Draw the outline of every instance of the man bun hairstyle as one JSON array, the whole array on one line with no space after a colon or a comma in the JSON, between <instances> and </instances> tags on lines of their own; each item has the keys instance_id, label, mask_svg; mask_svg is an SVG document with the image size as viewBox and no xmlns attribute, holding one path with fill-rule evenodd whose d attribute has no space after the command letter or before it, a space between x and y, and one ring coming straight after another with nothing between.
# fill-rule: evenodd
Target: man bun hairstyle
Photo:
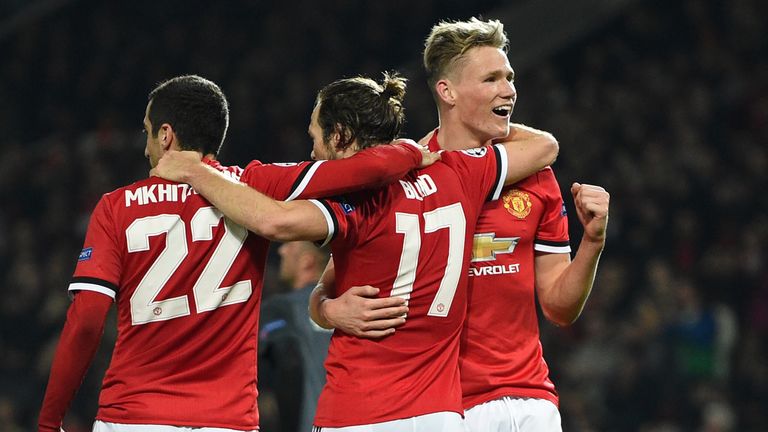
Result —
<instances>
[{"instance_id":1,"label":"man bun hairstyle","mask_svg":"<svg viewBox=\"0 0 768 432\"><path fill-rule=\"evenodd\" d=\"M394 104L401 106L405 96L406 90L406 79L398 76L398 74L385 72L383 75L381 97L389 101Z\"/></svg>"},{"instance_id":2,"label":"man bun hairstyle","mask_svg":"<svg viewBox=\"0 0 768 432\"><path fill-rule=\"evenodd\" d=\"M319 106L318 123L321 128L324 142L328 142L334 132L339 133L340 139L336 149L344 150L357 140L359 150L378 144L391 142L398 137L405 122L403 102L406 92L406 79L393 72L384 72L381 85L370 78L362 77L348 78L335 81L320 90L316 102Z\"/></svg>"},{"instance_id":3,"label":"man bun hairstyle","mask_svg":"<svg viewBox=\"0 0 768 432\"><path fill-rule=\"evenodd\" d=\"M196 75L186 75L172 78L162 82L148 94L148 99L151 104L149 111L149 117L152 127L152 136L157 136L160 126L165 123L171 124L179 140L180 149L200 151L204 154L212 154L217 155L225 138L229 122L228 101L218 85L211 81Z\"/></svg>"}]
</instances>

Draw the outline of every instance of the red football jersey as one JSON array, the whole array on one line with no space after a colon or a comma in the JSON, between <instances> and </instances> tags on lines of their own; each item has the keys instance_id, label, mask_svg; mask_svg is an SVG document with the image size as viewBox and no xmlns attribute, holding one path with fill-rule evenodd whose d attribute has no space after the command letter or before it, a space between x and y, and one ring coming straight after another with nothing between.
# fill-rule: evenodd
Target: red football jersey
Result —
<instances>
[{"instance_id":1,"label":"red football jersey","mask_svg":"<svg viewBox=\"0 0 768 432\"><path fill-rule=\"evenodd\" d=\"M472 262L469 269L468 315L463 332L460 361L464 409L504 396L542 398L558 404L558 398L542 353L535 300L534 259L536 253L570 253L567 217L559 186L551 168L546 168L533 175L504 189L500 199L486 204L477 223L474 240ZM428 144L433 151L439 149L436 133Z\"/></svg>"},{"instance_id":2,"label":"red football jersey","mask_svg":"<svg viewBox=\"0 0 768 432\"><path fill-rule=\"evenodd\" d=\"M118 314L118 335L111 363L103 381L97 418L107 422L138 424L162 424L249 429L258 428L256 373L259 307L268 242L229 220L187 185L152 177L104 195L93 212L82 251L69 290L91 290L116 298ZM210 160L212 166L276 199L337 195L362 186L360 176L339 176L339 167L352 166L355 170L364 169L367 162L394 164L388 176L399 176L417 165L421 159L419 151L398 145L380 147L353 160L264 165L253 161L244 171L237 167L224 167Z\"/></svg>"},{"instance_id":3,"label":"red football jersey","mask_svg":"<svg viewBox=\"0 0 768 432\"><path fill-rule=\"evenodd\" d=\"M460 380L458 370L459 339L465 314L467 273L475 224L484 201L499 197L506 174L506 153L502 145L459 152L444 152L441 162L410 174L400 181L378 191L353 195L343 200L315 202L326 215L335 264L337 296L354 285L370 284L381 288L380 296L399 296L408 299L409 312L405 323L391 336L378 340L362 339L337 331L333 335L326 362L327 382L319 398L315 425L323 427L338 427L375 423L444 411L462 413Z\"/></svg>"}]
</instances>

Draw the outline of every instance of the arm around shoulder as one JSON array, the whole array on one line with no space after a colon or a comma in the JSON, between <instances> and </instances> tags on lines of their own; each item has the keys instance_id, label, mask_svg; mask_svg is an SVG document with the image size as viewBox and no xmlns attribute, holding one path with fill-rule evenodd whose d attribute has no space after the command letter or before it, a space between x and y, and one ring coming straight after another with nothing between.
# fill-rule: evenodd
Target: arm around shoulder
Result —
<instances>
[{"instance_id":1,"label":"arm around shoulder","mask_svg":"<svg viewBox=\"0 0 768 432\"><path fill-rule=\"evenodd\" d=\"M508 165L505 184L513 184L525 178L554 163L559 153L559 143L551 133L518 124L511 125L510 133L506 138L496 141L504 146L506 152Z\"/></svg>"},{"instance_id":2,"label":"arm around shoulder","mask_svg":"<svg viewBox=\"0 0 768 432\"><path fill-rule=\"evenodd\" d=\"M155 173L164 178L187 183L198 193L209 201L227 217L251 231L267 239L280 241L305 240L315 241L325 239L328 229L325 217L318 207L307 201L280 202L273 199L244 184L235 181L208 165L194 159L190 152L167 152L155 169Z\"/></svg>"}]
</instances>

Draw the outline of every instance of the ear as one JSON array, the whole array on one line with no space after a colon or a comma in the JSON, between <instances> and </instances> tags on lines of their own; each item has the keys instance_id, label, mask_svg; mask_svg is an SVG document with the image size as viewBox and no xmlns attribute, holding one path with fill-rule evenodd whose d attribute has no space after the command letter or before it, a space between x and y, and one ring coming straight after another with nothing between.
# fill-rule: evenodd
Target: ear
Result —
<instances>
[{"instance_id":1,"label":"ear","mask_svg":"<svg viewBox=\"0 0 768 432\"><path fill-rule=\"evenodd\" d=\"M335 124L334 131L329 138L329 142L335 151L342 151L345 149L340 149L339 146L342 140L342 129L340 124ZM348 139L348 135L345 140L345 143Z\"/></svg>"},{"instance_id":2,"label":"ear","mask_svg":"<svg viewBox=\"0 0 768 432\"><path fill-rule=\"evenodd\" d=\"M456 96L451 81L447 79L442 79L437 81L435 85L435 90L438 97L442 102L451 106L455 105L455 100Z\"/></svg>"},{"instance_id":3,"label":"ear","mask_svg":"<svg viewBox=\"0 0 768 432\"><path fill-rule=\"evenodd\" d=\"M164 152L169 150L174 149L178 150L178 143L175 136L175 132L170 124L165 123L160 126L158 133L158 138L162 148Z\"/></svg>"}]
</instances>

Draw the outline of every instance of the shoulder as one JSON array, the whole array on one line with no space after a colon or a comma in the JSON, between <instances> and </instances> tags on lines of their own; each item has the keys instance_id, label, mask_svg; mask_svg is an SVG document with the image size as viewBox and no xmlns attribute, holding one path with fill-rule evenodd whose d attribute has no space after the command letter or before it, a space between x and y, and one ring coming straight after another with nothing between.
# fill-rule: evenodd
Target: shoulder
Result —
<instances>
[{"instance_id":1,"label":"shoulder","mask_svg":"<svg viewBox=\"0 0 768 432\"><path fill-rule=\"evenodd\" d=\"M470 158L483 158L488 156L489 152L493 152L493 147L489 146L485 146L481 147L461 150L445 150L441 151L441 160L446 163L449 163L460 160L464 160Z\"/></svg>"},{"instance_id":2,"label":"shoulder","mask_svg":"<svg viewBox=\"0 0 768 432\"><path fill-rule=\"evenodd\" d=\"M174 183L158 177L152 176L126 185L107 193L103 194L101 200L104 201L109 201L122 200L124 197L126 192L131 192L142 188L143 187L149 187L153 185L159 184Z\"/></svg>"},{"instance_id":3,"label":"shoulder","mask_svg":"<svg viewBox=\"0 0 768 432\"><path fill-rule=\"evenodd\" d=\"M557 190L559 193L559 184L551 167L546 167L539 171L512 185L511 187L519 189L524 189L539 194L544 194Z\"/></svg>"}]
</instances>

